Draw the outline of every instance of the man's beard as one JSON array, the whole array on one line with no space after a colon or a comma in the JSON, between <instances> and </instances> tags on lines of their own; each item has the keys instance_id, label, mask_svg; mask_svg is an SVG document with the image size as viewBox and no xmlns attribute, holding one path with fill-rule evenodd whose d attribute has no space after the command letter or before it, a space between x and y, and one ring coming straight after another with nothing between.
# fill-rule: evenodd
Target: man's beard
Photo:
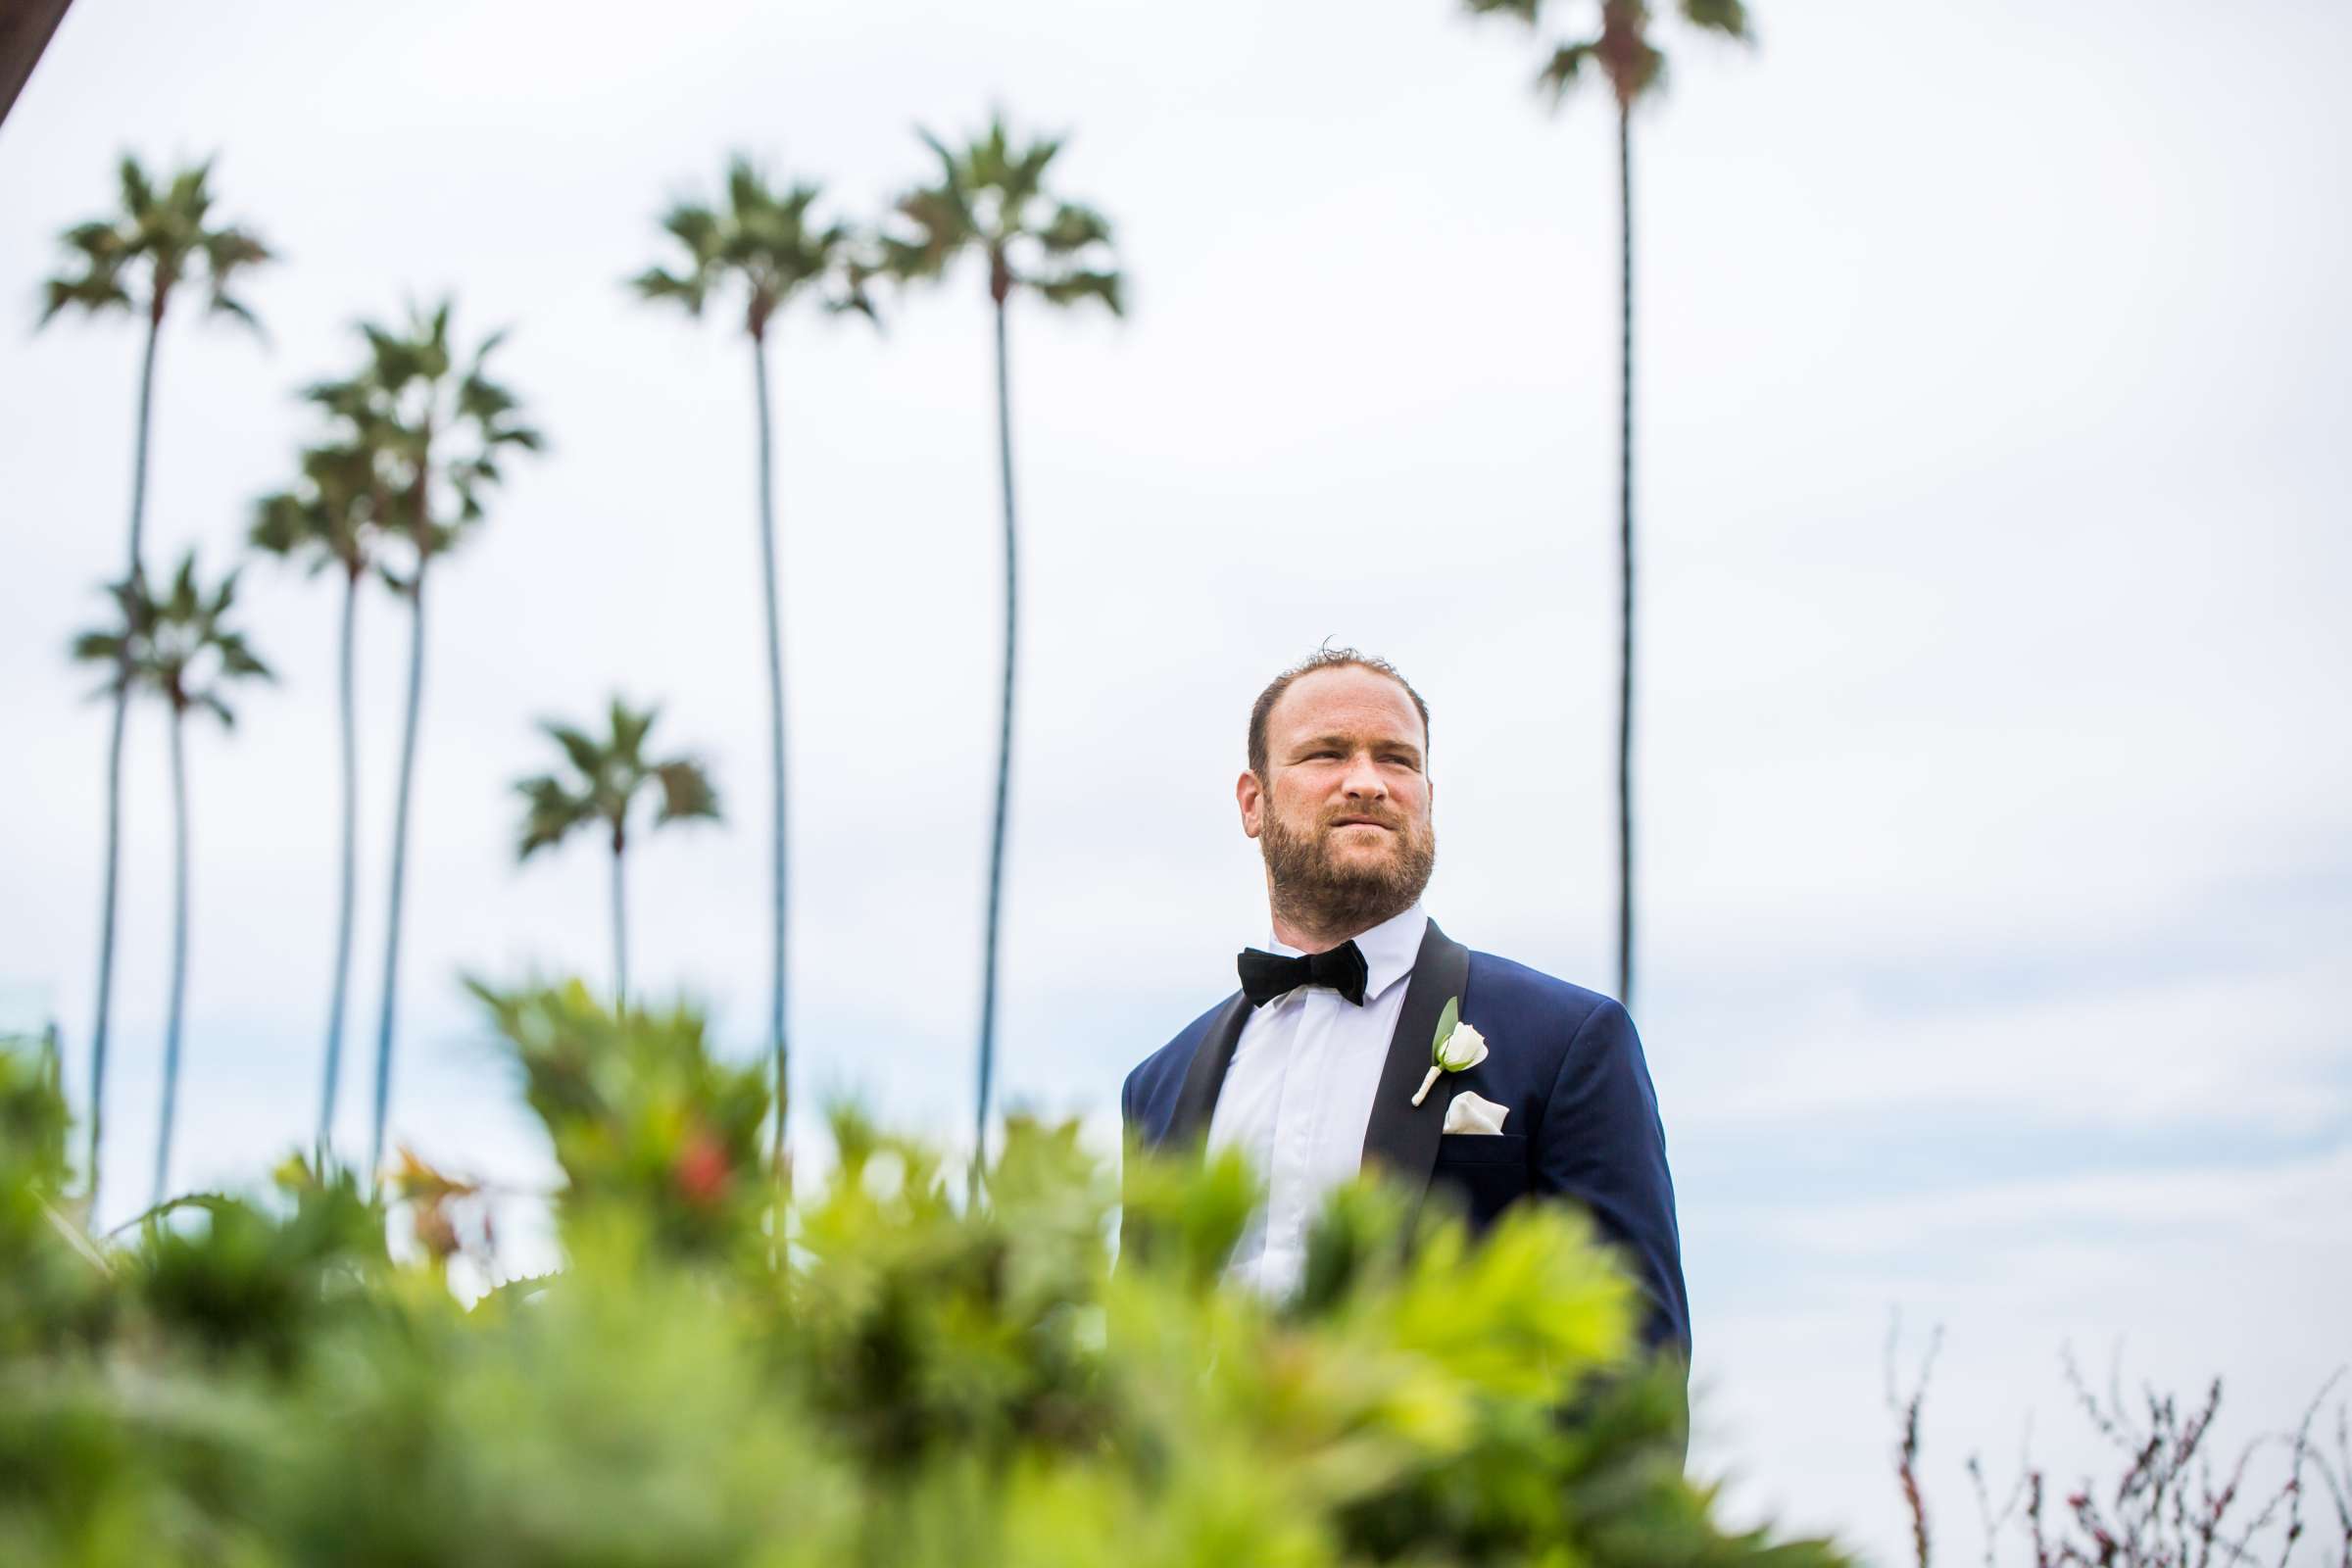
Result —
<instances>
[{"instance_id":1,"label":"man's beard","mask_svg":"<svg viewBox=\"0 0 2352 1568\"><path fill-rule=\"evenodd\" d=\"M1267 810L1258 841L1268 870L1273 912L1288 923L1318 935L1348 936L1367 930L1406 910L1419 899L1433 873L1435 854L1434 827L1424 822L1417 830L1402 819L1351 807L1331 812L1308 833L1294 833L1274 809ZM1375 862L1340 862L1330 842L1331 821L1344 816L1371 817L1390 829L1397 844L1396 852Z\"/></svg>"}]
</instances>

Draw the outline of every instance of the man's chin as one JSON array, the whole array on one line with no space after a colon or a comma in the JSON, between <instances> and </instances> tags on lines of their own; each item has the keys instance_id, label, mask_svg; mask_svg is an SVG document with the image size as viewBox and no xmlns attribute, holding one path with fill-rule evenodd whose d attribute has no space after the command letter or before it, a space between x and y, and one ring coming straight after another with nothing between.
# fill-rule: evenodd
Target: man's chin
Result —
<instances>
[{"instance_id":1,"label":"man's chin","mask_svg":"<svg viewBox=\"0 0 2352 1568\"><path fill-rule=\"evenodd\" d=\"M1384 844L1359 847L1341 845L1331 847L1325 858L1326 869L1338 880L1369 883L1385 880L1400 870L1401 858L1394 845Z\"/></svg>"},{"instance_id":2,"label":"man's chin","mask_svg":"<svg viewBox=\"0 0 2352 1568\"><path fill-rule=\"evenodd\" d=\"M1394 889L1402 878L1403 869L1396 857L1385 854L1377 857L1333 857L1326 859L1325 871L1328 884L1356 897L1383 895Z\"/></svg>"}]
</instances>

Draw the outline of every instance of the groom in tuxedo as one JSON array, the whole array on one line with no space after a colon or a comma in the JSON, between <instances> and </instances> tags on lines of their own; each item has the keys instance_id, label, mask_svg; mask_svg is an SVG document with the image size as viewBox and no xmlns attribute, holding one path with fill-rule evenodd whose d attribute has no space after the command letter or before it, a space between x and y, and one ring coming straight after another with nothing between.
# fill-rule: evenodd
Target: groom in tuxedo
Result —
<instances>
[{"instance_id":1,"label":"groom in tuxedo","mask_svg":"<svg viewBox=\"0 0 2352 1568\"><path fill-rule=\"evenodd\" d=\"M1130 1072L1121 1095L1125 1126L1148 1147L1240 1147L1271 1186L1267 1205L1236 1248L1230 1271L1270 1294L1286 1294L1301 1277L1307 1231L1326 1193L1371 1164L1417 1192L1443 1186L1462 1203L1476 1231L1523 1197L1557 1194L1584 1206L1621 1252L1646 1298L1645 1343L1688 1358L1690 1335L1672 1188L1655 1096L1634 1026L1617 1001L1451 941L1420 905L1435 859L1426 703L1384 660L1328 648L1273 680L1254 704L1236 796L1244 833L1259 842L1265 866L1272 938L1238 955L1240 987ZM1416 1105L1445 1008L1458 999L1458 1017L1488 1049L1475 1064L1441 1074Z\"/></svg>"}]
</instances>

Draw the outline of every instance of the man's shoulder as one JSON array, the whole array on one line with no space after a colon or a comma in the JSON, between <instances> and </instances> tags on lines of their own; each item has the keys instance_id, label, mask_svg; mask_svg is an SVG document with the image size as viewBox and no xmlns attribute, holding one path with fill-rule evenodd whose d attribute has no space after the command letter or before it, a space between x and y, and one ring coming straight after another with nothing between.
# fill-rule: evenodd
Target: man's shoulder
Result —
<instances>
[{"instance_id":1,"label":"man's shoulder","mask_svg":"<svg viewBox=\"0 0 2352 1568\"><path fill-rule=\"evenodd\" d=\"M1521 1057L1531 1071L1554 1078L1573 1048L1579 1055L1597 1050L1602 1056L1642 1048L1632 1021L1613 997L1491 953L1471 953L1469 981L1463 985L1463 1016L1482 1030L1496 1051Z\"/></svg>"},{"instance_id":2,"label":"man's shoulder","mask_svg":"<svg viewBox=\"0 0 2352 1568\"><path fill-rule=\"evenodd\" d=\"M1579 1026L1597 1009L1618 1008L1616 1000L1597 991L1561 979L1507 957L1475 950L1469 953L1471 984L1480 1001L1496 1003L1508 1006L1526 1006L1573 1016Z\"/></svg>"}]
</instances>

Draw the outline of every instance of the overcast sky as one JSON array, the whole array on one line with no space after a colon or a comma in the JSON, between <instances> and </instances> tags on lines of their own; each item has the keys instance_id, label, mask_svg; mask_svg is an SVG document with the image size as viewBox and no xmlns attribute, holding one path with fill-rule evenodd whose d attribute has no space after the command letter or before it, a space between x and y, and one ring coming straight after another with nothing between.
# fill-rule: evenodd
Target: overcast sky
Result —
<instances>
[{"instance_id":1,"label":"overcast sky","mask_svg":"<svg viewBox=\"0 0 2352 1568\"><path fill-rule=\"evenodd\" d=\"M1059 188L1112 216L1132 284L1130 319L1018 308L1011 333L1025 611L1002 1027L1004 1099L1112 1126L1124 1071L1231 985L1231 953L1264 933L1261 880L1230 800L1251 696L1327 636L1392 657L1431 702L1441 860L1429 906L1457 938L1595 987L1611 981L1616 235L1605 104L1543 113L1528 37L1446 5L1222 0L1157 13L1054 0L629 6L188 7L79 0L0 134L0 1008L61 1020L77 1087L92 1010L106 715L62 656L122 556L138 339L128 323L31 325L58 230L112 204L114 158L218 154L219 206L283 254L246 289L270 339L178 318L160 353L149 561L194 546L217 570L312 426L291 389L354 362L353 319L454 293L462 337L512 324L501 366L550 438L437 581L416 822L394 1134L448 1164L535 1181L547 1171L456 977L606 970L605 862L588 842L516 869L514 778L550 760L535 718L592 715L613 690L663 705L656 739L709 759L734 822L640 838L632 862L634 979L704 1000L729 1051L755 1053L764 1007L764 761L749 354L738 334L634 304L620 280L662 256L657 215L745 148L861 218L928 171L913 125L962 133L1001 101L1023 127L1072 131ZM1879 1371L1889 1313L1948 1335L1926 1436L1948 1552L1974 1550L1962 1457L2087 1455L2057 1372L2062 1345L2175 1386L2230 1378L2234 1438L2285 1422L2352 1349L2352 727L2345 723L2352 542L2352 115L2339 86L2352 14L2330 0L2256 0L2229 18L2188 0L1796 0L1761 5L1753 53L1671 31L1673 92L1639 121L1642 1025L1667 1118L1694 1301L1703 1468L1735 1477L1735 1503L1903 1556ZM971 273L862 324L788 318L773 355L790 692L796 1083L952 1135L969 1114L1001 615L986 297ZM244 612L281 687L248 694L238 734L193 736L196 913L177 1181L246 1181L311 1127L326 994L336 836L330 585L253 565ZM133 725L106 1206L119 1219L148 1189L168 946L170 826L161 719ZM406 626L383 595L365 606L361 921L341 1132L363 1150Z\"/></svg>"}]
</instances>

